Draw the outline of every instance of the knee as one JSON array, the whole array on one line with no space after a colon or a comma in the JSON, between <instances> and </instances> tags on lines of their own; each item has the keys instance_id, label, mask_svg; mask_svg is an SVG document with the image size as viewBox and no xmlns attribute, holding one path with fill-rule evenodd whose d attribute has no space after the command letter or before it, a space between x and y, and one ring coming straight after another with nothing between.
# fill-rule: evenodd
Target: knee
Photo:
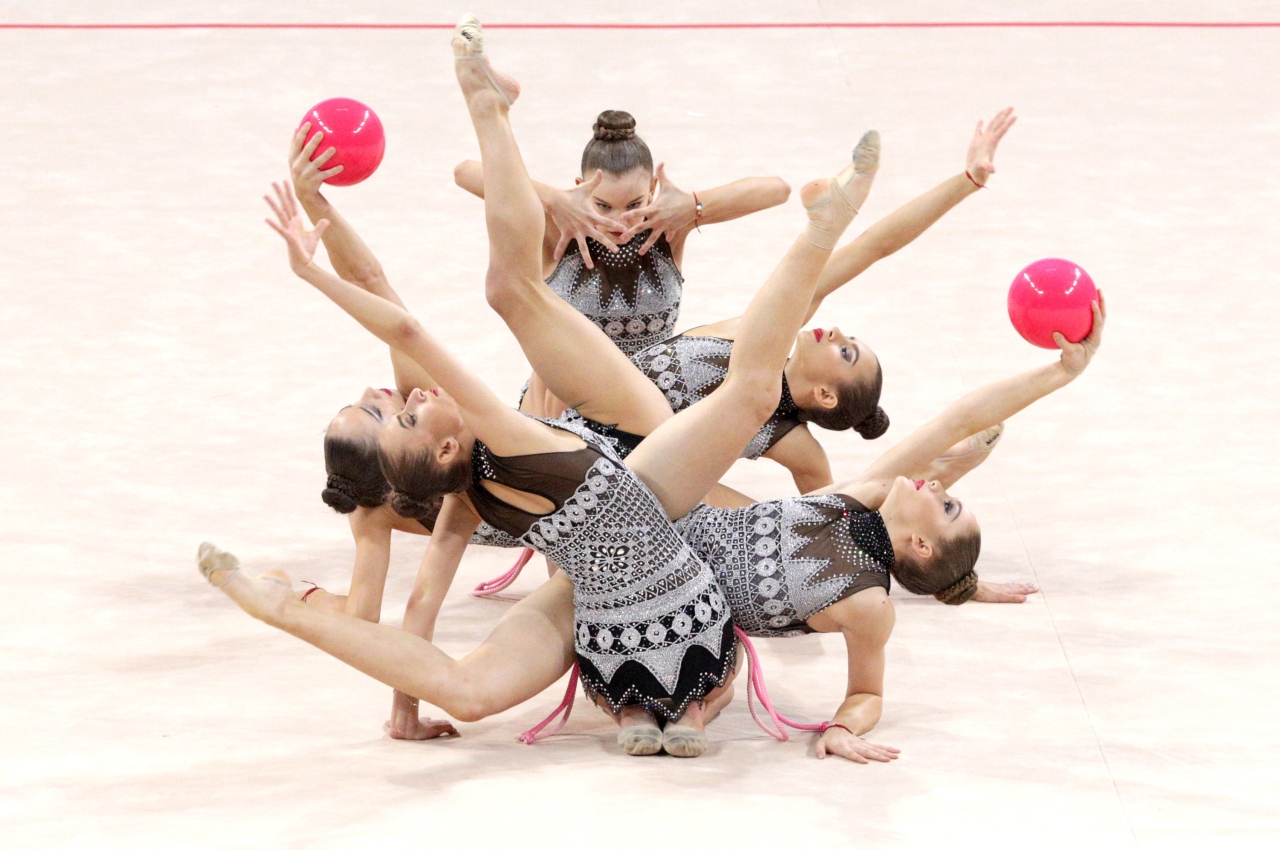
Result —
<instances>
[{"instance_id":1,"label":"knee","mask_svg":"<svg viewBox=\"0 0 1280 850\"><path fill-rule=\"evenodd\" d=\"M486 274L485 289L486 299L490 307L504 318L519 311L525 299L528 287L526 282L519 276L498 269L490 268Z\"/></svg>"},{"instance_id":2,"label":"knee","mask_svg":"<svg viewBox=\"0 0 1280 850\"><path fill-rule=\"evenodd\" d=\"M501 711L505 706L499 705L482 682L476 681L460 671L457 679L446 699L437 703L453 717L463 722L475 722L491 716Z\"/></svg>"}]
</instances>

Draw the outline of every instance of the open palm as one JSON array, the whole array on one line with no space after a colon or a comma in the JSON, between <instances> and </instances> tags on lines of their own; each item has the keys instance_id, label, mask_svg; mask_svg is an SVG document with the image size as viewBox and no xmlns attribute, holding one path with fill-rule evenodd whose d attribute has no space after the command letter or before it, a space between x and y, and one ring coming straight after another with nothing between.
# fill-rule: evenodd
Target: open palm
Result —
<instances>
[{"instance_id":1,"label":"open palm","mask_svg":"<svg viewBox=\"0 0 1280 850\"><path fill-rule=\"evenodd\" d=\"M267 194L264 198L275 214L278 222L267 217L266 223L285 239L288 248L290 265L296 272L311 263L317 246L329 222L325 219L318 221L314 229L308 229L299 210L292 192L284 183L272 183L276 199Z\"/></svg>"}]
</instances>

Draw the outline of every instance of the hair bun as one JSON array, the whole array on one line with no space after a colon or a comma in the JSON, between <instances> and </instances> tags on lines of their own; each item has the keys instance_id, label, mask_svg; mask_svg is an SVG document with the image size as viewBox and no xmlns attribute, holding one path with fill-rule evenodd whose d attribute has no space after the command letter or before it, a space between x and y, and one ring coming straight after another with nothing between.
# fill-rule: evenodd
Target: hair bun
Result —
<instances>
[{"instance_id":1,"label":"hair bun","mask_svg":"<svg viewBox=\"0 0 1280 850\"><path fill-rule=\"evenodd\" d=\"M871 440L880 437L887 431L890 423L889 417L882 407L877 406L873 414L854 427L864 439Z\"/></svg>"},{"instance_id":2,"label":"hair bun","mask_svg":"<svg viewBox=\"0 0 1280 850\"><path fill-rule=\"evenodd\" d=\"M335 475L329 475L325 488L322 492L322 500L329 506L339 513L346 514L353 512L358 505L357 496L350 482L341 476Z\"/></svg>"},{"instance_id":3,"label":"hair bun","mask_svg":"<svg viewBox=\"0 0 1280 850\"><path fill-rule=\"evenodd\" d=\"M602 141L611 141L628 140L635 137L636 122L633 116L625 111L613 110L607 110L599 114L596 122L593 126L593 138Z\"/></svg>"},{"instance_id":4,"label":"hair bun","mask_svg":"<svg viewBox=\"0 0 1280 850\"><path fill-rule=\"evenodd\" d=\"M429 527L433 527L443 504L443 495L433 497L427 500L418 499L400 490L393 490L391 496L391 506L394 512L405 518L416 520Z\"/></svg>"},{"instance_id":5,"label":"hair bun","mask_svg":"<svg viewBox=\"0 0 1280 850\"><path fill-rule=\"evenodd\" d=\"M971 570L953 584L933 595L937 600L949 605L958 605L970 600L977 588L978 578L975 571Z\"/></svg>"}]
</instances>

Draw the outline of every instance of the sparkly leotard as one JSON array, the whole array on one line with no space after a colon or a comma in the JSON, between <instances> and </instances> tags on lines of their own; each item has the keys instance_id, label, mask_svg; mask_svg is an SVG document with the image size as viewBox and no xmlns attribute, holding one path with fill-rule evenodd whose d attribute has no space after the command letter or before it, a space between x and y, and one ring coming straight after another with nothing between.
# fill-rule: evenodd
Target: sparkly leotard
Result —
<instances>
[{"instance_id":1,"label":"sparkly leotard","mask_svg":"<svg viewBox=\"0 0 1280 850\"><path fill-rule=\"evenodd\" d=\"M634 354L630 358L640 371L665 393L673 411L678 412L702 400L721 385L727 373L734 342L719 337L679 335L650 346ZM782 395L778 408L745 448L742 457L756 460L794 428L801 424L800 410L792 398L784 376Z\"/></svg>"},{"instance_id":2,"label":"sparkly leotard","mask_svg":"<svg viewBox=\"0 0 1280 850\"><path fill-rule=\"evenodd\" d=\"M643 231L613 253L594 240L588 239L588 246L595 269L587 268L577 243L571 242L559 263L546 281L549 287L568 303L600 327L619 348L630 355L671 335L678 317L682 292L683 278L673 258L669 242L661 236L643 257L639 252L651 231Z\"/></svg>"},{"instance_id":3,"label":"sparkly leotard","mask_svg":"<svg viewBox=\"0 0 1280 850\"><path fill-rule=\"evenodd\" d=\"M700 699L727 679L735 659L735 641L725 599L709 567L698 559L667 517L659 501L618 456L610 442L569 415L557 420L539 420L579 436L587 445L575 451L504 457L495 455L478 440L473 451L473 483L467 494L483 520L543 554L562 569L574 584L576 649L583 683L588 692L605 697L613 711L636 702L669 718L679 718L691 700ZM542 516L517 509L490 493L481 483L487 480L549 499L555 510Z\"/></svg>"},{"instance_id":4,"label":"sparkly leotard","mask_svg":"<svg viewBox=\"0 0 1280 850\"><path fill-rule=\"evenodd\" d=\"M676 523L678 530L700 558L710 565L725 592L735 624L752 636L790 636L813 631L805 622L812 615L868 587L890 588L889 569L894 561L892 545L879 512L870 511L857 500L841 494L793 497L757 503L744 508L726 509L702 505Z\"/></svg>"}]
</instances>

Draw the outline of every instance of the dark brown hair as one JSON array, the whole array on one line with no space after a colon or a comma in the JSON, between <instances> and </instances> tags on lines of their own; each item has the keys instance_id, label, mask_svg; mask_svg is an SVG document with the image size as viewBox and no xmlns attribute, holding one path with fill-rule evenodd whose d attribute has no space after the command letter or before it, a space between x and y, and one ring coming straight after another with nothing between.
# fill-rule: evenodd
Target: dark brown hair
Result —
<instances>
[{"instance_id":1,"label":"dark brown hair","mask_svg":"<svg viewBox=\"0 0 1280 850\"><path fill-rule=\"evenodd\" d=\"M380 468L376 444L372 439L358 440L326 435L324 441L325 468L328 476L325 488L322 492L322 500L337 512L348 515L358 507L376 508L383 504L391 488Z\"/></svg>"},{"instance_id":2,"label":"dark brown hair","mask_svg":"<svg viewBox=\"0 0 1280 850\"><path fill-rule=\"evenodd\" d=\"M940 539L935 545L931 559L922 562L910 554L895 558L893 576L904 589L919 595L933 595L947 604L959 605L968 600L976 590L977 577L974 568L980 552L981 540L980 529L971 533L961 534L950 540Z\"/></svg>"},{"instance_id":3,"label":"dark brown hair","mask_svg":"<svg viewBox=\"0 0 1280 850\"><path fill-rule=\"evenodd\" d=\"M852 380L836 388L837 404L831 408L820 407L816 409L801 408L800 417L802 421L810 422L827 430L839 431L853 428L865 439L876 439L885 433L890 424L888 415L878 404L882 392L883 378L881 366L878 362L874 378L867 383Z\"/></svg>"},{"instance_id":4,"label":"dark brown hair","mask_svg":"<svg viewBox=\"0 0 1280 850\"><path fill-rule=\"evenodd\" d=\"M403 452L397 458L378 447L377 461L391 488L391 507L400 516L422 522L429 527L433 526L445 495L463 491L469 486L472 476L472 464L469 454L447 465L437 463L433 449Z\"/></svg>"},{"instance_id":5,"label":"dark brown hair","mask_svg":"<svg viewBox=\"0 0 1280 850\"><path fill-rule=\"evenodd\" d=\"M598 169L612 175L619 176L629 173L635 169L642 168L651 174L654 169L652 155L646 143L635 133L636 121L628 112L607 109L599 115L593 127L593 139L587 143L582 156L581 168L584 178L593 174Z\"/></svg>"}]
</instances>

